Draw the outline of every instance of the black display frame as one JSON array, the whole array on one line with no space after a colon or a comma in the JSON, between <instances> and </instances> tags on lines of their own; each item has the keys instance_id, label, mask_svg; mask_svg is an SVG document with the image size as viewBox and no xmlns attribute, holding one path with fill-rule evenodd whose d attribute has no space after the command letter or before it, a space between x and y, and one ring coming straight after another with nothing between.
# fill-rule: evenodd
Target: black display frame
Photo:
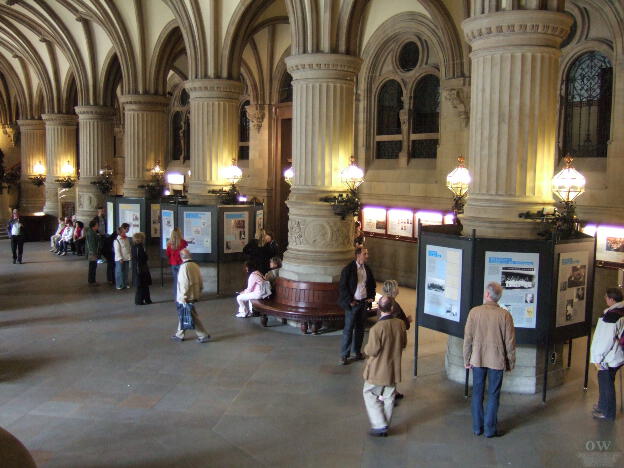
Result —
<instances>
[{"instance_id":1,"label":"black display frame","mask_svg":"<svg viewBox=\"0 0 624 468\"><path fill-rule=\"evenodd\" d=\"M193 260L197 262L206 263L213 263L219 261L218 243L219 221L218 219L219 207L215 205L178 205L177 218L174 214L174 226L179 227L183 235L183 239L188 239L184 231L184 214L188 212L207 212L211 213L211 253L192 253Z\"/></svg>"},{"instance_id":2,"label":"black display frame","mask_svg":"<svg viewBox=\"0 0 624 468\"><path fill-rule=\"evenodd\" d=\"M139 231L144 233L148 236L147 227L147 202L146 198L142 197L115 197L115 227L117 228L121 224L119 216L120 214L120 204L140 204L140 216L139 223L140 227Z\"/></svg>"},{"instance_id":3,"label":"black display frame","mask_svg":"<svg viewBox=\"0 0 624 468\"><path fill-rule=\"evenodd\" d=\"M418 254L417 305L417 326L422 326L454 336L463 338L465 324L472 302L472 281L473 273L472 269L473 261L474 238L426 231L421 228L419 233ZM426 248L430 245L460 249L462 253L462 265L460 311L460 318L459 322L428 314L424 311L426 279Z\"/></svg>"},{"instance_id":4,"label":"black display frame","mask_svg":"<svg viewBox=\"0 0 624 468\"><path fill-rule=\"evenodd\" d=\"M254 205L219 205L218 208L219 223L218 236L218 262L241 262L246 260L246 255L241 252L229 253L224 253L224 228L225 230L224 215L227 212L248 212L248 223L249 221L247 244L255 235L255 222L256 210Z\"/></svg>"}]
</instances>

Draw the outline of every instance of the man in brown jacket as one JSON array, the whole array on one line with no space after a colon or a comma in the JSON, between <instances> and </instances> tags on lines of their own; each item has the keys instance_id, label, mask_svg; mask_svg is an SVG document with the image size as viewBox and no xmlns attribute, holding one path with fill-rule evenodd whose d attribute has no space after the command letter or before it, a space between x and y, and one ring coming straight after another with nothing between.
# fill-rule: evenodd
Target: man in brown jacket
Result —
<instances>
[{"instance_id":1,"label":"man in brown jacket","mask_svg":"<svg viewBox=\"0 0 624 468\"><path fill-rule=\"evenodd\" d=\"M370 330L368 340L364 352L368 356L363 376L365 380L363 391L364 400L371 425L370 435L382 437L387 436L395 399L395 386L401 379L401 356L407 342L405 325L403 321L392 316L392 300L384 296L379 302L380 317L378 321Z\"/></svg>"},{"instance_id":2,"label":"man in brown jacket","mask_svg":"<svg viewBox=\"0 0 624 468\"><path fill-rule=\"evenodd\" d=\"M498 305L503 289L499 283L492 282L487 285L484 295L484 304L471 309L465 327L463 352L465 368L473 370L472 420L474 435L480 435L485 432L485 436L489 438L498 436L497 429L497 414L504 370L512 370L515 364L515 332L512 315ZM488 400L484 418L483 406L484 390L486 376L488 383Z\"/></svg>"}]
</instances>

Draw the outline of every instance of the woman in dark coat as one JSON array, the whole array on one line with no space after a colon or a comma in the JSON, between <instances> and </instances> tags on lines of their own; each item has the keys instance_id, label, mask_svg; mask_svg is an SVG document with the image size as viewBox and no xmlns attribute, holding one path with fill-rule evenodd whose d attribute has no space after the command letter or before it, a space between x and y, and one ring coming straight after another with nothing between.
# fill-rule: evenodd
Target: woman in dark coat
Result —
<instances>
[{"instance_id":1,"label":"woman in dark coat","mask_svg":"<svg viewBox=\"0 0 624 468\"><path fill-rule=\"evenodd\" d=\"M135 304L138 305L151 304L151 302L149 287L152 283L148 265L148 257L144 247L145 235L144 233L138 232L133 235L132 256L133 281L136 288L135 299Z\"/></svg>"}]
</instances>

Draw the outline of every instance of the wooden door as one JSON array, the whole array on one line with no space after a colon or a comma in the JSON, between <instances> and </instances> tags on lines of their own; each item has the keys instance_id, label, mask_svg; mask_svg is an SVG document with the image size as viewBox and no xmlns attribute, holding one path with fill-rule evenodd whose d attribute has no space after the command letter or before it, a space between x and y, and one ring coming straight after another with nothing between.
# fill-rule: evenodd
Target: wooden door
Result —
<instances>
[{"instance_id":1,"label":"wooden door","mask_svg":"<svg viewBox=\"0 0 624 468\"><path fill-rule=\"evenodd\" d=\"M286 202L290 193L290 186L284 181L283 174L284 170L292 164L292 103L284 103L277 106L276 113L277 120L276 125L277 130L276 161L274 168L274 193L275 233L276 239L282 250L286 249L288 241L288 208Z\"/></svg>"}]
</instances>

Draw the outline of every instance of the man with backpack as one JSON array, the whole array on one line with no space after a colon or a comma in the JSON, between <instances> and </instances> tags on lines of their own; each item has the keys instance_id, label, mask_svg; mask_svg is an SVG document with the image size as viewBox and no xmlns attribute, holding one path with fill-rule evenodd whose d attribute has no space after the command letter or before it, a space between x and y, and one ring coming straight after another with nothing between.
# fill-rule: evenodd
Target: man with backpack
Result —
<instances>
[{"instance_id":1,"label":"man with backpack","mask_svg":"<svg viewBox=\"0 0 624 468\"><path fill-rule=\"evenodd\" d=\"M618 288L607 288L605 296L605 301L608 307L598 321L591 344L590 360L598 369L599 399L598 404L594 406L592 416L597 419L610 420L615 420L616 410L615 377L617 372L624 363L624 349L622 345L622 340L624 332L624 306L622 290Z\"/></svg>"}]
</instances>

